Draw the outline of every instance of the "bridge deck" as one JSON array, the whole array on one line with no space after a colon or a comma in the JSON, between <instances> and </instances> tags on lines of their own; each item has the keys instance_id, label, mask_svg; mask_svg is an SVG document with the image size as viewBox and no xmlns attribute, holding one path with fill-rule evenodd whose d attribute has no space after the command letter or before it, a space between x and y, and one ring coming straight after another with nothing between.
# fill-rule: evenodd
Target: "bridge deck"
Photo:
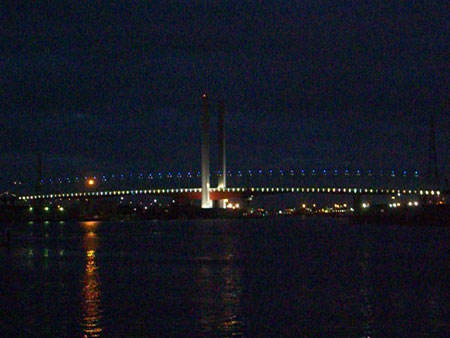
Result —
<instances>
[{"instance_id":1,"label":"bridge deck","mask_svg":"<svg viewBox=\"0 0 450 338\"><path fill-rule=\"evenodd\" d=\"M442 193L438 190L399 189L369 188L347 187L232 187L230 188L211 188L210 193L213 200L236 197L247 195L258 195L281 194L291 193L351 195L425 195L438 196ZM87 197L128 196L139 195L158 195L165 196L182 197L190 199L200 199L202 188L173 188L169 189L162 188L158 189L119 190L101 191L87 191L32 195L22 195L17 198L24 200L61 199Z\"/></svg>"}]
</instances>

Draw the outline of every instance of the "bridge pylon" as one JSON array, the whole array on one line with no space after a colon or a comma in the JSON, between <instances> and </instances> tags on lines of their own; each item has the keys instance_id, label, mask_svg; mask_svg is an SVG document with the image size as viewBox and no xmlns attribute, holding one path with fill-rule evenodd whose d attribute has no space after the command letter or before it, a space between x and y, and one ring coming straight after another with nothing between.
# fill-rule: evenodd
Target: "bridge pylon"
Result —
<instances>
[{"instance_id":1,"label":"bridge pylon","mask_svg":"<svg viewBox=\"0 0 450 338\"><path fill-rule=\"evenodd\" d=\"M219 157L219 169L221 173L218 178L218 189L226 189L226 152L225 129L225 112L224 103L222 99L219 103L219 107L218 130L218 135ZM226 200L218 200L218 208L226 208Z\"/></svg>"},{"instance_id":2,"label":"bridge pylon","mask_svg":"<svg viewBox=\"0 0 450 338\"><path fill-rule=\"evenodd\" d=\"M201 169L202 193L201 208L206 209L212 208L212 202L210 199L210 167L209 154L210 150L209 137L209 109L208 100L206 94L202 94L202 107L201 130Z\"/></svg>"}]
</instances>

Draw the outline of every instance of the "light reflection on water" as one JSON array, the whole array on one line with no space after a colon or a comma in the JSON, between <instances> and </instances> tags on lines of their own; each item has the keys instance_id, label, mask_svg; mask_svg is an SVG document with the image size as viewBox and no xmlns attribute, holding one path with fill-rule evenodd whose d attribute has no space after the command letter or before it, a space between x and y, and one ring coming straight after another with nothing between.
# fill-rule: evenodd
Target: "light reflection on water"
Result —
<instances>
[{"instance_id":1,"label":"light reflection on water","mask_svg":"<svg viewBox=\"0 0 450 338\"><path fill-rule=\"evenodd\" d=\"M14 242L9 252L0 247L0 291L1 306L9 303L12 315L0 320L0 327L13 336L34 331L37 336L123 336L130 331L129 336L163 336L164 332L178 336L257 336L264 331L267 336L410 336L417 331L422 336L449 336L450 328L448 321L450 299L448 265L450 233L447 229L419 228L377 228L355 227L325 219L322 224L288 220L281 226L268 220L251 222L218 220L209 222L202 221L122 223L114 222L96 222L26 225L14 233Z\"/></svg>"},{"instance_id":2,"label":"light reflection on water","mask_svg":"<svg viewBox=\"0 0 450 338\"><path fill-rule=\"evenodd\" d=\"M243 336L243 331L242 310L240 301L242 290L239 270L236 266L233 258L236 254L230 234L223 234L222 244L224 249L215 257L209 256L202 259L202 264L199 271L199 276L197 280L199 293L200 317L199 319L201 331L208 335L223 334L227 336ZM203 245L212 245L213 236L203 237ZM214 261L219 261L219 265Z\"/></svg>"},{"instance_id":3,"label":"light reflection on water","mask_svg":"<svg viewBox=\"0 0 450 338\"><path fill-rule=\"evenodd\" d=\"M92 222L85 222L81 225L86 229L83 239L83 247L86 251L86 265L84 274L82 295L83 319L82 325L84 334L84 337L99 337L102 331L102 314L100 280L98 270L96 263L96 252L98 245L98 236L94 231L98 223Z\"/></svg>"}]
</instances>

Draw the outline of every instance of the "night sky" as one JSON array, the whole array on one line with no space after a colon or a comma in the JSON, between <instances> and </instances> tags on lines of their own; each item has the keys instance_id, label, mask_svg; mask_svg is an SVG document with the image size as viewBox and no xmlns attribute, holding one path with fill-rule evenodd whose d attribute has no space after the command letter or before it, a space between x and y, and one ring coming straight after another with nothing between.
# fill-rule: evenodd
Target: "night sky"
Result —
<instances>
[{"instance_id":1,"label":"night sky","mask_svg":"<svg viewBox=\"0 0 450 338\"><path fill-rule=\"evenodd\" d=\"M212 169L216 169L216 139L217 103L223 98L227 112L228 165L230 169L307 168L393 169L426 171L428 156L428 134L429 112L435 116L438 158L441 174L449 175L450 145L450 6L448 1L388 1L384 4L371 1L295 1L251 2L229 1L224 4L214 1L131 1L127 2L79 1L70 4L56 1L51 7L2 4L0 8L0 102L1 106L0 153L1 164L0 187L7 189L13 179L33 180L37 152L43 152L45 177L54 177L92 172L108 174L133 171L200 170L200 134L201 94L206 91L211 103Z\"/></svg>"}]
</instances>

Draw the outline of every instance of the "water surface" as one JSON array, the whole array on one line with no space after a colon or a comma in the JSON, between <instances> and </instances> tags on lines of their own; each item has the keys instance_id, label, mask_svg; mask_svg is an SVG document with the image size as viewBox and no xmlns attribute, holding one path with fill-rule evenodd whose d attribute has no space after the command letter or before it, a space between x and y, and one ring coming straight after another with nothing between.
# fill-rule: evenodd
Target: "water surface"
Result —
<instances>
[{"instance_id":1,"label":"water surface","mask_svg":"<svg viewBox=\"0 0 450 338\"><path fill-rule=\"evenodd\" d=\"M442 227L390 227L363 225L351 225L344 219L267 218L254 220L218 220L115 222L51 223L19 224L13 230L13 241L10 249L0 247L0 268L1 306L0 329L3 336L56 336L60 337L143 336L324 336L450 336L450 288L449 257L450 229Z\"/></svg>"}]
</instances>

